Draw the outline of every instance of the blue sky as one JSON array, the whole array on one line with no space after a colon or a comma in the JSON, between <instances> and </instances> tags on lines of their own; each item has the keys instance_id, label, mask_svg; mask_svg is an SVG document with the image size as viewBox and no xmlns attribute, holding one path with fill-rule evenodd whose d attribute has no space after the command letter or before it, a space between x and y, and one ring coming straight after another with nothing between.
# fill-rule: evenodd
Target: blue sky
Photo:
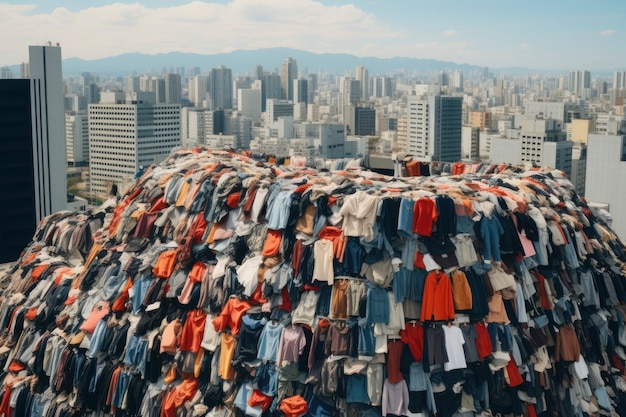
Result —
<instances>
[{"instance_id":1,"label":"blue sky","mask_svg":"<svg viewBox=\"0 0 626 417\"><path fill-rule=\"evenodd\" d=\"M394 0L219 0L207 1L167 0L107 1L103 0L35 1L0 1L0 65L12 65L27 60L27 46L51 41L62 45L64 57L92 59L132 52L156 53L178 51L210 54L242 49L253 49L280 46L319 52L344 52L361 56L430 58L499 68L510 67L563 70L573 69L606 70L626 68L624 52L626 1L530 0L514 2L504 0L450 1Z\"/></svg>"}]
</instances>

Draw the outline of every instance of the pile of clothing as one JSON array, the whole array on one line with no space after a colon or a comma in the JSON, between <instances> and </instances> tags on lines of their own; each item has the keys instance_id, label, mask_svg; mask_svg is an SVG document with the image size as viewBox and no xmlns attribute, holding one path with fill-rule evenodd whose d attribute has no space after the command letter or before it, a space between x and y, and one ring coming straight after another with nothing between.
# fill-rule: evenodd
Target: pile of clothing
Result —
<instances>
[{"instance_id":1,"label":"pile of clothing","mask_svg":"<svg viewBox=\"0 0 626 417\"><path fill-rule=\"evenodd\" d=\"M16 264L0 275L0 357L1 373L0 414L19 416L293 416L470 416L496 413L535 416L626 415L626 324L625 247L606 223L578 196L560 170L492 165L483 172L391 178L354 167L338 170L301 163L283 167L236 153L195 148L175 151L163 163L147 168L128 191L91 213L58 212L44 219Z\"/></svg>"}]
</instances>

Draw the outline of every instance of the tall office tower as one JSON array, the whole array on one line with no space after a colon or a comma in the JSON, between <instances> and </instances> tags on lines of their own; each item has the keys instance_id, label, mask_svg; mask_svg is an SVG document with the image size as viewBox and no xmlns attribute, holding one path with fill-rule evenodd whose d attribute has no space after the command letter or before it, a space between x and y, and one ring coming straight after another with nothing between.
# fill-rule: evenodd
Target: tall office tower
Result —
<instances>
[{"instance_id":1,"label":"tall office tower","mask_svg":"<svg viewBox=\"0 0 626 417\"><path fill-rule=\"evenodd\" d=\"M146 166L163 161L175 146L181 146L180 105L156 103L154 93L135 93L124 98L118 93L102 93L103 99L99 104L89 104L89 144L91 192L96 196L106 196L114 183L122 190L131 183L140 166ZM124 104L117 104L120 100Z\"/></svg>"},{"instance_id":2,"label":"tall office tower","mask_svg":"<svg viewBox=\"0 0 626 417\"><path fill-rule=\"evenodd\" d=\"M376 134L376 110L372 108L360 107L354 107L354 121L353 134L359 136L372 136Z\"/></svg>"},{"instance_id":3,"label":"tall office tower","mask_svg":"<svg viewBox=\"0 0 626 417\"><path fill-rule=\"evenodd\" d=\"M261 110L261 88L251 88L249 89L239 89L237 103L238 111L253 121L256 121L260 119L262 111Z\"/></svg>"},{"instance_id":4,"label":"tall office tower","mask_svg":"<svg viewBox=\"0 0 626 417\"><path fill-rule=\"evenodd\" d=\"M444 161L453 162L461 159L462 130L462 97L435 95L428 95L423 98L416 96L409 96L407 104L408 108L408 121L407 142L408 152L423 161Z\"/></svg>"},{"instance_id":5,"label":"tall office tower","mask_svg":"<svg viewBox=\"0 0 626 417\"><path fill-rule=\"evenodd\" d=\"M35 187L35 199L37 220L55 212L67 209L66 162L64 101L62 73L61 46L29 46L29 64L30 68L32 129Z\"/></svg>"},{"instance_id":6,"label":"tall office tower","mask_svg":"<svg viewBox=\"0 0 626 417\"><path fill-rule=\"evenodd\" d=\"M209 87L209 76L198 75L193 78L189 80L189 101L193 103L197 107L203 107L203 102L207 99L207 95Z\"/></svg>"},{"instance_id":7,"label":"tall office tower","mask_svg":"<svg viewBox=\"0 0 626 417\"><path fill-rule=\"evenodd\" d=\"M293 103L308 103L308 83L307 79L295 79L293 82L293 91L294 89L293 98Z\"/></svg>"},{"instance_id":8,"label":"tall office tower","mask_svg":"<svg viewBox=\"0 0 626 417\"><path fill-rule=\"evenodd\" d=\"M211 109L232 109L233 85L231 69L223 66L211 69L210 82L210 87Z\"/></svg>"},{"instance_id":9,"label":"tall office tower","mask_svg":"<svg viewBox=\"0 0 626 417\"><path fill-rule=\"evenodd\" d=\"M182 100L182 86L181 75L177 73L169 73L165 75L165 102L172 104L180 104Z\"/></svg>"},{"instance_id":10,"label":"tall office tower","mask_svg":"<svg viewBox=\"0 0 626 417\"><path fill-rule=\"evenodd\" d=\"M591 79L590 72L585 70L574 70L570 72L569 85L569 92L579 95L583 94L584 90L591 88Z\"/></svg>"},{"instance_id":11,"label":"tall office tower","mask_svg":"<svg viewBox=\"0 0 626 417\"><path fill-rule=\"evenodd\" d=\"M16 260L23 249L31 240L38 221L35 206L35 187L33 150L30 81L26 79L1 79L0 84L0 149L5 157L0 167L0 176L3 180L3 191L0 195L0 264Z\"/></svg>"},{"instance_id":12,"label":"tall office tower","mask_svg":"<svg viewBox=\"0 0 626 417\"><path fill-rule=\"evenodd\" d=\"M360 82L361 90L361 98L366 101L370 98L369 85L369 73L366 67L362 66L356 66L356 74L355 78Z\"/></svg>"},{"instance_id":13,"label":"tall office tower","mask_svg":"<svg viewBox=\"0 0 626 417\"><path fill-rule=\"evenodd\" d=\"M263 66L259 64L256 64L253 73L253 79L256 80L263 80L264 72Z\"/></svg>"},{"instance_id":14,"label":"tall office tower","mask_svg":"<svg viewBox=\"0 0 626 417\"><path fill-rule=\"evenodd\" d=\"M72 167L83 166L87 165L89 160L89 151L88 118L85 111L71 111L65 113L66 150L67 165Z\"/></svg>"},{"instance_id":15,"label":"tall office tower","mask_svg":"<svg viewBox=\"0 0 626 417\"><path fill-rule=\"evenodd\" d=\"M613 89L626 89L626 71L614 71L613 80Z\"/></svg>"},{"instance_id":16,"label":"tall office tower","mask_svg":"<svg viewBox=\"0 0 626 417\"><path fill-rule=\"evenodd\" d=\"M289 57L282 63L281 74L281 98L289 100L293 100L293 80L298 77L297 63L295 59Z\"/></svg>"},{"instance_id":17,"label":"tall office tower","mask_svg":"<svg viewBox=\"0 0 626 417\"><path fill-rule=\"evenodd\" d=\"M126 80L126 91L130 93L134 92L138 92L141 91L140 88L140 77L138 76L128 76Z\"/></svg>"},{"instance_id":18,"label":"tall office tower","mask_svg":"<svg viewBox=\"0 0 626 417\"><path fill-rule=\"evenodd\" d=\"M266 110L266 104L267 100L274 99L281 99L281 79L279 75L274 73L270 73L263 76L262 93L262 111L265 112Z\"/></svg>"}]
</instances>

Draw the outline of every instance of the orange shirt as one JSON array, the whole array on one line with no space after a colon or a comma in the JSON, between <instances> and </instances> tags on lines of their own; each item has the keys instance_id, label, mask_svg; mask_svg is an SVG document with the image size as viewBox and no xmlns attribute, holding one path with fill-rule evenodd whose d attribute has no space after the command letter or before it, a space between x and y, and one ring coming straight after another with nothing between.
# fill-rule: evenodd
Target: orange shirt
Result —
<instances>
[{"instance_id":1,"label":"orange shirt","mask_svg":"<svg viewBox=\"0 0 626 417\"><path fill-rule=\"evenodd\" d=\"M238 298L230 298L222 310L222 311L212 322L216 331L222 331L229 327L233 335L237 335L239 332L243 315L248 311L251 306L249 302L237 299Z\"/></svg>"},{"instance_id":2,"label":"orange shirt","mask_svg":"<svg viewBox=\"0 0 626 417\"><path fill-rule=\"evenodd\" d=\"M227 380L232 380L234 376L234 371L232 367L232 361L234 357L235 349L237 344L237 340L231 335L227 333L222 333L221 338L221 348L219 361L218 368L218 374L222 379Z\"/></svg>"},{"instance_id":3,"label":"orange shirt","mask_svg":"<svg viewBox=\"0 0 626 417\"><path fill-rule=\"evenodd\" d=\"M433 271L427 275L423 293L420 321L433 321L450 320L454 319L455 314L454 309L454 305L451 282L448 276L444 273L440 271Z\"/></svg>"}]
</instances>

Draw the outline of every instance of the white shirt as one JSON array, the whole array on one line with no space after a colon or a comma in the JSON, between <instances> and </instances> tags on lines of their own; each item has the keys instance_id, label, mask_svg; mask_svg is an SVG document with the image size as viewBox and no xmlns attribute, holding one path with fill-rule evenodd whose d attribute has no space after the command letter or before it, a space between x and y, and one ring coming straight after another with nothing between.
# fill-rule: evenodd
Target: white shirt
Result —
<instances>
[{"instance_id":1,"label":"white shirt","mask_svg":"<svg viewBox=\"0 0 626 417\"><path fill-rule=\"evenodd\" d=\"M314 267L312 279L314 281L319 281L328 282L328 285L333 285L334 281L334 270L333 266L334 252L333 242L327 239L320 239L315 242L314 247Z\"/></svg>"},{"instance_id":2,"label":"white shirt","mask_svg":"<svg viewBox=\"0 0 626 417\"><path fill-rule=\"evenodd\" d=\"M463 337L462 330L456 326L443 325L446 349L448 358L448 362L444 362L444 369L448 371L456 369L462 369L467 367L463 346L465 342Z\"/></svg>"}]
</instances>

